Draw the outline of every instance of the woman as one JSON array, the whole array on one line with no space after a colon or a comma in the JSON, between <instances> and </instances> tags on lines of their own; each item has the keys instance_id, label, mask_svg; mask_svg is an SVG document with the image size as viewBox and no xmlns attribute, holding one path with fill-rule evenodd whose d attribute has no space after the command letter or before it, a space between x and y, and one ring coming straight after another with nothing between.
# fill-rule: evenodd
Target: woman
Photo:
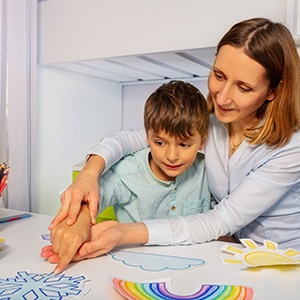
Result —
<instances>
[{"instance_id":1,"label":"woman","mask_svg":"<svg viewBox=\"0 0 300 300\"><path fill-rule=\"evenodd\" d=\"M92 226L91 242L83 244L77 255L73 258L69 256L59 263L57 270L61 270L72 259L76 260L101 255L117 245L133 243L161 244L159 245L200 243L216 239L221 236L233 234L239 238L251 238L261 244L265 238L271 240L285 248L292 247L300 250L300 93L300 66L298 53L291 34L284 25L262 18L255 18L235 24L221 40L217 48L216 58L208 82L209 91L208 102L211 113L209 135L205 151L209 188L217 203L213 209L208 212L186 217L180 217L168 220L154 220L131 224L122 224L111 222ZM122 156L145 147L146 143L143 130L125 132L106 138L91 151L92 155L78 178L62 196L62 208L50 228L68 216L69 225L73 223L80 209L81 200L88 202L92 216L96 214L98 200L97 179L104 166L104 160L100 155L105 157L107 168ZM58 242L51 249L60 257L66 257ZM51 253L44 253L44 257L50 257Z\"/></svg>"}]
</instances>

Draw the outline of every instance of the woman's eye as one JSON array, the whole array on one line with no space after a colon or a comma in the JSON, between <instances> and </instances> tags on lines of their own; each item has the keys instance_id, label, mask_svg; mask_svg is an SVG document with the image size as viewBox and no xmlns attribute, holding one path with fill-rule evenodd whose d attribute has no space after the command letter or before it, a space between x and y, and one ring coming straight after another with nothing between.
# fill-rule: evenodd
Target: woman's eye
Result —
<instances>
[{"instance_id":1,"label":"woman's eye","mask_svg":"<svg viewBox=\"0 0 300 300\"><path fill-rule=\"evenodd\" d=\"M225 79L224 78L223 74L216 71L214 71L214 76L219 80Z\"/></svg>"},{"instance_id":2,"label":"woman's eye","mask_svg":"<svg viewBox=\"0 0 300 300\"><path fill-rule=\"evenodd\" d=\"M239 86L240 91L244 92L247 93L245 92L249 92L252 90L248 87L244 86Z\"/></svg>"}]
</instances>

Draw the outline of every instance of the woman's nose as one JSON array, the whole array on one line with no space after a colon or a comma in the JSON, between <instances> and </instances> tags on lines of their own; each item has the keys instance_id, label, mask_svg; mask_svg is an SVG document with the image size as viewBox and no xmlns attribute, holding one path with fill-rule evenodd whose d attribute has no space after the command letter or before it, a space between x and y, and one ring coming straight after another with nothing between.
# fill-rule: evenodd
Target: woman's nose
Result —
<instances>
[{"instance_id":1,"label":"woman's nose","mask_svg":"<svg viewBox=\"0 0 300 300\"><path fill-rule=\"evenodd\" d=\"M219 91L216 95L218 105L225 105L231 103L232 101L233 94L232 89L229 85L224 85Z\"/></svg>"}]
</instances>

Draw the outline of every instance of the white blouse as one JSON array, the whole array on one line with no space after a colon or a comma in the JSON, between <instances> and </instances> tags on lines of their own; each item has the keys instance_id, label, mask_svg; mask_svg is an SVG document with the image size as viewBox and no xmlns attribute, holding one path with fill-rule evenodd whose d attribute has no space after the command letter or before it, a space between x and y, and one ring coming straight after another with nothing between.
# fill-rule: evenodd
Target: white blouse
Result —
<instances>
[{"instance_id":1,"label":"white blouse","mask_svg":"<svg viewBox=\"0 0 300 300\"><path fill-rule=\"evenodd\" d=\"M295 132L289 143L283 147L277 149L273 149L265 145L250 145L246 139L229 159L229 140L227 128L212 115L210 119L209 135L205 150L207 173L209 188L217 203L212 210L207 212L185 217L178 217L167 220L154 220L144 221L149 231L149 244L161 244L159 245L201 243L215 239L220 236L236 234L240 238L250 238L259 243L266 239L276 242L282 247L286 248L290 247L300 250L300 132ZM88 153L102 155L106 162L106 169L127 154L137 151L147 146L144 129L120 132L105 138Z\"/></svg>"}]
</instances>

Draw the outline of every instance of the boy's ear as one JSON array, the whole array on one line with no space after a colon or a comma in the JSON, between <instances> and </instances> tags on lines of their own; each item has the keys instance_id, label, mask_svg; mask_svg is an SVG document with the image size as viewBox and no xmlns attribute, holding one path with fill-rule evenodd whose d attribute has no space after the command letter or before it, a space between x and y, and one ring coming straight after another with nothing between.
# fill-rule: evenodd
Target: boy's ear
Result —
<instances>
[{"instance_id":1,"label":"boy's ear","mask_svg":"<svg viewBox=\"0 0 300 300\"><path fill-rule=\"evenodd\" d=\"M147 131L146 133L146 139L148 146L149 144L149 136Z\"/></svg>"},{"instance_id":2,"label":"boy's ear","mask_svg":"<svg viewBox=\"0 0 300 300\"><path fill-rule=\"evenodd\" d=\"M205 144L206 146L206 142L208 135L208 131L202 139L201 142L199 149L200 151L204 150Z\"/></svg>"}]
</instances>

